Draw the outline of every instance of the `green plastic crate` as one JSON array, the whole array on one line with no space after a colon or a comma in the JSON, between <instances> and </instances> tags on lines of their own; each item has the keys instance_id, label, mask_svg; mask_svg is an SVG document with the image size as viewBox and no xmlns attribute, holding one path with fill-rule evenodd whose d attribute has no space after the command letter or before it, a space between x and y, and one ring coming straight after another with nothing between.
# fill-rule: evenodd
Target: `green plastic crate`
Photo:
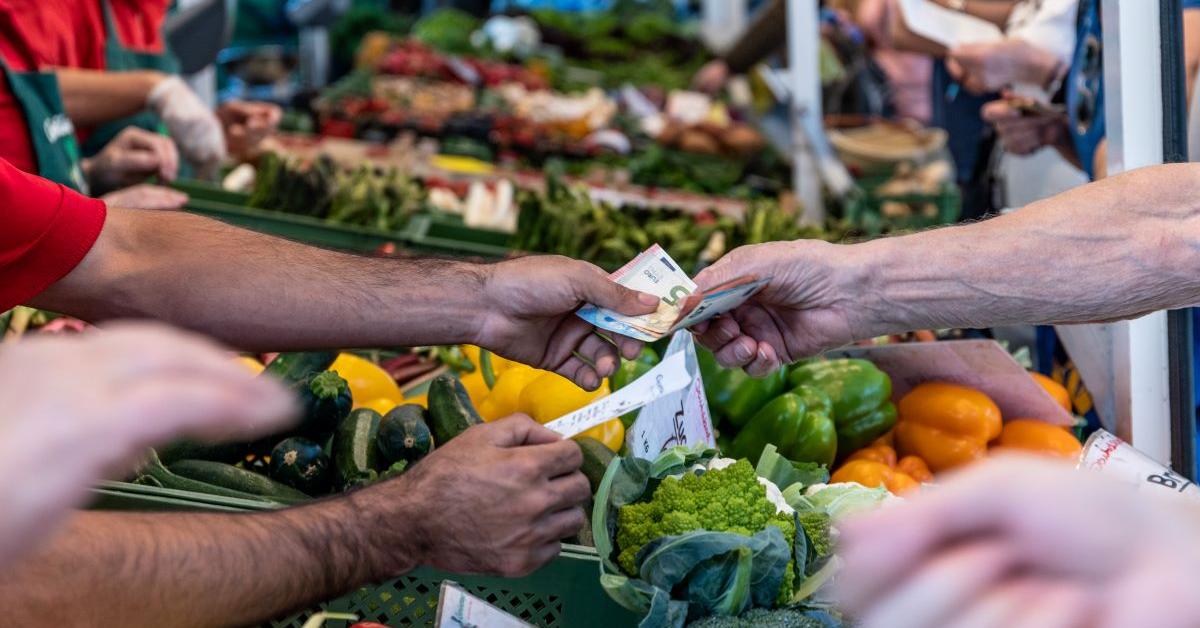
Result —
<instances>
[{"instance_id":1,"label":"green plastic crate","mask_svg":"<svg viewBox=\"0 0 1200 628\"><path fill-rule=\"evenodd\" d=\"M246 206L250 197L247 193L229 191L213 183L193 179L177 180L172 184L174 188L187 194L189 198L195 200L216 202L238 206Z\"/></svg>"},{"instance_id":2,"label":"green plastic crate","mask_svg":"<svg viewBox=\"0 0 1200 628\"><path fill-rule=\"evenodd\" d=\"M639 618L612 601L599 585L599 559L594 548L565 544L562 553L552 562L526 577L509 579L495 577L458 575L425 568L417 569L394 580L361 588L342 597L263 625L270 628L299 628L312 614L321 610L354 613L363 621L374 621L398 628L402 626L432 626L442 580L453 580L478 597L536 626L571 628L590 628L636 626ZM118 482L105 482L95 488L93 508L130 511L216 511L239 512L271 509L259 502ZM330 621L324 625L333 628L341 628L350 622Z\"/></svg>"}]
</instances>

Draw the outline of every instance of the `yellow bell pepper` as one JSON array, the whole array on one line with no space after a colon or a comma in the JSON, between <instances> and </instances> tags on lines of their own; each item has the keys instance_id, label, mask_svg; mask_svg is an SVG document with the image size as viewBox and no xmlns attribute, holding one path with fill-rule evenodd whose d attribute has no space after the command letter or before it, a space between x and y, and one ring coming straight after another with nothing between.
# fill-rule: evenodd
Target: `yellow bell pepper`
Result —
<instances>
[{"instance_id":1,"label":"yellow bell pepper","mask_svg":"<svg viewBox=\"0 0 1200 628\"><path fill-rule=\"evenodd\" d=\"M260 374L265 370L265 366L255 358L247 356L239 356L234 359L235 361L244 366L255 375Z\"/></svg>"},{"instance_id":2,"label":"yellow bell pepper","mask_svg":"<svg viewBox=\"0 0 1200 628\"><path fill-rule=\"evenodd\" d=\"M546 423L587 405L610 392L607 380L595 391L589 392L579 387L566 378L551 372L543 372L540 376L532 381L522 390L518 402L519 410L527 414L539 423Z\"/></svg>"},{"instance_id":3,"label":"yellow bell pepper","mask_svg":"<svg viewBox=\"0 0 1200 628\"><path fill-rule=\"evenodd\" d=\"M355 405L356 408L368 408L373 410L382 415L384 415L399 405L387 398L375 398L364 403Z\"/></svg>"},{"instance_id":4,"label":"yellow bell pepper","mask_svg":"<svg viewBox=\"0 0 1200 628\"><path fill-rule=\"evenodd\" d=\"M898 453L903 456L916 455L924 459L932 471L936 473L982 458L986 454L988 442L1000 435L1002 424L1001 412L994 402L983 393L974 389L949 383L927 382L916 387L902 398L898 404L899 419L894 430Z\"/></svg>"},{"instance_id":5,"label":"yellow bell pepper","mask_svg":"<svg viewBox=\"0 0 1200 628\"><path fill-rule=\"evenodd\" d=\"M396 405L403 403L403 394L393 378L384 370L370 361L350 353L341 353L329 369L338 373L348 383L354 402L354 408L364 407L365 403L378 399L388 399Z\"/></svg>"},{"instance_id":6,"label":"yellow bell pepper","mask_svg":"<svg viewBox=\"0 0 1200 628\"><path fill-rule=\"evenodd\" d=\"M619 418L615 418L592 428L576 436L581 437L585 436L590 437L602 443L609 449L615 453L619 452L624 443L625 433L625 427L623 422Z\"/></svg>"},{"instance_id":7,"label":"yellow bell pepper","mask_svg":"<svg viewBox=\"0 0 1200 628\"><path fill-rule=\"evenodd\" d=\"M485 421L493 421L521 411L520 400L522 392L527 388L530 383L542 376L545 372L519 364L515 364L497 377L496 381L488 396L477 405L477 410Z\"/></svg>"},{"instance_id":8,"label":"yellow bell pepper","mask_svg":"<svg viewBox=\"0 0 1200 628\"><path fill-rule=\"evenodd\" d=\"M1051 424L1035 419L1014 419L1005 424L992 450L1021 450L1073 461L1077 460L1082 449L1080 441L1070 432L1062 426Z\"/></svg>"},{"instance_id":9,"label":"yellow bell pepper","mask_svg":"<svg viewBox=\"0 0 1200 628\"><path fill-rule=\"evenodd\" d=\"M428 394L421 394L419 395L405 396L403 403L406 404L415 404L427 409L428 407Z\"/></svg>"}]
</instances>

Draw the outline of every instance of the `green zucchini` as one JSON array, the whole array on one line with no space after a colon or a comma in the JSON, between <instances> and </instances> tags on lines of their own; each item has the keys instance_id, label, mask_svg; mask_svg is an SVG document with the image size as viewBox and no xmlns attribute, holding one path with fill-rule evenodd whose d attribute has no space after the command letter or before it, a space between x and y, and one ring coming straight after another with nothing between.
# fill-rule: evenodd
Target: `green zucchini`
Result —
<instances>
[{"instance_id":1,"label":"green zucchini","mask_svg":"<svg viewBox=\"0 0 1200 628\"><path fill-rule=\"evenodd\" d=\"M439 376L431 382L428 395L428 403L430 418L430 426L436 443L444 444L470 427L484 423L473 406L463 384L454 376L447 373Z\"/></svg>"},{"instance_id":2,"label":"green zucchini","mask_svg":"<svg viewBox=\"0 0 1200 628\"><path fill-rule=\"evenodd\" d=\"M228 488L178 475L172 472L164 466L154 451L150 450L149 459L140 470L140 474L135 483L211 495L274 503L283 506L284 502L245 492Z\"/></svg>"},{"instance_id":3,"label":"green zucchini","mask_svg":"<svg viewBox=\"0 0 1200 628\"><path fill-rule=\"evenodd\" d=\"M311 500L309 496L295 489L275 481L265 476L223 463L200 460L180 460L168 466L169 471L178 476L258 496L282 503L296 503Z\"/></svg>"},{"instance_id":4,"label":"green zucchini","mask_svg":"<svg viewBox=\"0 0 1200 628\"><path fill-rule=\"evenodd\" d=\"M609 448L599 441L593 438L585 436L580 436L573 438L581 448L583 455L583 462L581 466L581 471L587 478L594 495L598 487L615 455Z\"/></svg>"},{"instance_id":5,"label":"green zucchini","mask_svg":"<svg viewBox=\"0 0 1200 628\"><path fill-rule=\"evenodd\" d=\"M368 484L377 479L382 467L379 458L376 443L382 417L374 410L367 408L361 408L352 411L339 425L334 435L333 460L337 479L343 490Z\"/></svg>"},{"instance_id":6,"label":"green zucchini","mask_svg":"<svg viewBox=\"0 0 1200 628\"><path fill-rule=\"evenodd\" d=\"M426 422L424 409L415 404L404 404L393 409L383 416L376 441L383 463L389 465L399 461L414 463L432 451L434 445L432 433Z\"/></svg>"},{"instance_id":7,"label":"green zucchini","mask_svg":"<svg viewBox=\"0 0 1200 628\"><path fill-rule=\"evenodd\" d=\"M299 396L301 407L301 421L295 432L308 436L318 437L332 433L342 419L348 415L353 403L350 389L346 381L335 372L326 370L309 375L293 385Z\"/></svg>"},{"instance_id":8,"label":"green zucchini","mask_svg":"<svg viewBox=\"0 0 1200 628\"><path fill-rule=\"evenodd\" d=\"M270 477L276 481L311 495L323 494L329 491L332 471L329 458L323 451L321 446L310 440L299 437L291 437L280 442L272 449L270 465Z\"/></svg>"},{"instance_id":9,"label":"green zucchini","mask_svg":"<svg viewBox=\"0 0 1200 628\"><path fill-rule=\"evenodd\" d=\"M334 362L338 356L338 352L292 352L288 353L281 353L266 366L264 373L274 376L289 384L301 381L312 374L327 370Z\"/></svg>"},{"instance_id":10,"label":"green zucchini","mask_svg":"<svg viewBox=\"0 0 1200 628\"><path fill-rule=\"evenodd\" d=\"M243 453L245 445L240 443L205 443L185 439L172 442L155 450L162 464L167 464L184 459L201 459L232 463L236 462Z\"/></svg>"}]
</instances>

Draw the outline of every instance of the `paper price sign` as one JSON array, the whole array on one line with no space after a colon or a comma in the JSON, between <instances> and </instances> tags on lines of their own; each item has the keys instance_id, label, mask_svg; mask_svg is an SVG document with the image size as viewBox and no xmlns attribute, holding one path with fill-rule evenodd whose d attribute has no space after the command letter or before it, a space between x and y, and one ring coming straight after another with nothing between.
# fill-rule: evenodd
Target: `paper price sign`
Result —
<instances>
[{"instance_id":1,"label":"paper price sign","mask_svg":"<svg viewBox=\"0 0 1200 628\"><path fill-rule=\"evenodd\" d=\"M689 332L676 332L665 353L667 360L684 356L690 377L688 385L678 391L665 395L642 408L634 422L627 431L626 444L631 455L653 461L661 452L676 446L715 446L715 437L696 354L695 341Z\"/></svg>"},{"instance_id":2,"label":"paper price sign","mask_svg":"<svg viewBox=\"0 0 1200 628\"><path fill-rule=\"evenodd\" d=\"M571 437L626 413L636 410L663 397L684 389L692 382L693 374L689 372L685 354L677 353L665 359L641 377L612 394L599 399L591 404L545 424L546 427L566 437Z\"/></svg>"},{"instance_id":3,"label":"paper price sign","mask_svg":"<svg viewBox=\"0 0 1200 628\"><path fill-rule=\"evenodd\" d=\"M469 593L458 584L448 580L442 582L435 622L436 628L533 628L533 626Z\"/></svg>"}]
</instances>

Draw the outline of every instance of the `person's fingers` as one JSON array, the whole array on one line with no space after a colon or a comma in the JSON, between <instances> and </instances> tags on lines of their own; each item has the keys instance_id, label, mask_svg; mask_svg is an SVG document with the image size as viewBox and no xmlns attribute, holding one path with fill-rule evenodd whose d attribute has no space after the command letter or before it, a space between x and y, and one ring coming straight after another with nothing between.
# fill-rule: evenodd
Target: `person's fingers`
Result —
<instances>
[{"instance_id":1,"label":"person's fingers","mask_svg":"<svg viewBox=\"0 0 1200 628\"><path fill-rule=\"evenodd\" d=\"M579 506L592 497L591 488L586 476L579 472L574 472L567 475L550 480L547 493L548 499L544 512L548 514ZM550 538L557 539L562 537L555 536Z\"/></svg>"},{"instance_id":2,"label":"person's fingers","mask_svg":"<svg viewBox=\"0 0 1200 628\"><path fill-rule=\"evenodd\" d=\"M758 344L754 339L748 336L740 336L713 353L718 363L725 368L739 368L749 364L757 356Z\"/></svg>"},{"instance_id":3,"label":"person's fingers","mask_svg":"<svg viewBox=\"0 0 1200 628\"><path fill-rule=\"evenodd\" d=\"M234 386L224 381L190 376L149 377L146 381L131 384L115 401L114 406L137 446L145 446L180 434L206 439L222 439L258 436L278 430L290 423L296 409L294 399L279 385L270 386L269 380L251 380Z\"/></svg>"},{"instance_id":4,"label":"person's fingers","mask_svg":"<svg viewBox=\"0 0 1200 628\"><path fill-rule=\"evenodd\" d=\"M541 425L525 414L515 414L495 421L471 428L467 431L477 431L489 443L495 446L504 448L554 443L563 440L561 435Z\"/></svg>"},{"instance_id":5,"label":"person's fingers","mask_svg":"<svg viewBox=\"0 0 1200 628\"><path fill-rule=\"evenodd\" d=\"M556 478L574 473L578 470L583 461L582 451L578 444L569 439L562 439L558 441L544 444L530 445L522 449L521 453L527 456L534 466L533 471L539 477ZM560 507L571 505L564 502Z\"/></svg>"},{"instance_id":6,"label":"person's fingers","mask_svg":"<svg viewBox=\"0 0 1200 628\"><path fill-rule=\"evenodd\" d=\"M991 588L968 605L966 609L945 623L944 628L1006 628L1010 626L1020 626L1024 628L1082 628L1081 620L1087 617L1088 597L1081 587L1072 583L1039 576L1018 576Z\"/></svg>"},{"instance_id":7,"label":"person's fingers","mask_svg":"<svg viewBox=\"0 0 1200 628\"><path fill-rule=\"evenodd\" d=\"M699 339L701 344L713 351L719 350L743 334L732 314L726 314L710 320L707 328L700 332Z\"/></svg>"},{"instance_id":8,"label":"person's fingers","mask_svg":"<svg viewBox=\"0 0 1200 628\"><path fill-rule=\"evenodd\" d=\"M560 540L577 534L584 524L586 517L584 509L576 505L571 507L552 512L545 516L535 524L542 538L549 542L556 543Z\"/></svg>"},{"instance_id":9,"label":"person's fingers","mask_svg":"<svg viewBox=\"0 0 1200 628\"><path fill-rule=\"evenodd\" d=\"M939 625L973 602L983 592L1003 579L1015 564L1015 554L1007 542L992 540L984 540L950 548L937 553L917 568L871 598L847 599L847 608L859 611L861 628L916 628ZM848 580L856 574L843 574Z\"/></svg>"},{"instance_id":10,"label":"person's fingers","mask_svg":"<svg viewBox=\"0 0 1200 628\"><path fill-rule=\"evenodd\" d=\"M744 367L745 372L754 377L764 377L777 370L781 367L781 362L774 349L770 344L759 342L757 345L757 349L755 357L751 363Z\"/></svg>"},{"instance_id":11,"label":"person's fingers","mask_svg":"<svg viewBox=\"0 0 1200 628\"><path fill-rule=\"evenodd\" d=\"M959 57L953 52L950 52L945 60L945 64L947 71L954 80L961 82L963 77L967 71L963 64L959 61Z\"/></svg>"},{"instance_id":12,"label":"person's fingers","mask_svg":"<svg viewBox=\"0 0 1200 628\"><path fill-rule=\"evenodd\" d=\"M524 573L516 575L526 575L551 562L561 553L561 543L557 540L538 547L531 552L528 566Z\"/></svg>"},{"instance_id":13,"label":"person's fingers","mask_svg":"<svg viewBox=\"0 0 1200 628\"><path fill-rule=\"evenodd\" d=\"M580 344L576 351L590 362L598 378L602 379L611 375L615 372L620 362L616 346L596 334L592 333L587 335Z\"/></svg>"},{"instance_id":14,"label":"person's fingers","mask_svg":"<svg viewBox=\"0 0 1200 628\"><path fill-rule=\"evenodd\" d=\"M768 361L772 358L781 361L792 362L793 358L792 352L787 345L785 337L787 330L780 328L781 322L767 309L755 304L748 304L733 311L733 316L737 320L739 328L747 335L754 339L758 346L755 347L756 354L762 344L769 344L773 349L774 356L767 356Z\"/></svg>"},{"instance_id":15,"label":"person's fingers","mask_svg":"<svg viewBox=\"0 0 1200 628\"><path fill-rule=\"evenodd\" d=\"M627 360L633 360L637 359L646 343L642 341L619 334L613 334L611 338L616 344L619 352L622 357Z\"/></svg>"},{"instance_id":16,"label":"person's fingers","mask_svg":"<svg viewBox=\"0 0 1200 628\"><path fill-rule=\"evenodd\" d=\"M151 151L141 150L132 150L123 152L115 157L112 162L114 169L119 175L120 180L135 182L159 171L160 165L159 155Z\"/></svg>"},{"instance_id":17,"label":"person's fingers","mask_svg":"<svg viewBox=\"0 0 1200 628\"><path fill-rule=\"evenodd\" d=\"M996 100L986 103L981 110L981 116L984 121L992 123L997 123L1003 121L1019 119L1021 114L1017 109L1004 100Z\"/></svg>"},{"instance_id":18,"label":"person's fingers","mask_svg":"<svg viewBox=\"0 0 1200 628\"><path fill-rule=\"evenodd\" d=\"M658 296L629 289L613 282L602 270L581 261L571 275L572 285L576 291L576 296L579 301L592 304L630 316L649 314L656 310L660 302Z\"/></svg>"}]
</instances>

